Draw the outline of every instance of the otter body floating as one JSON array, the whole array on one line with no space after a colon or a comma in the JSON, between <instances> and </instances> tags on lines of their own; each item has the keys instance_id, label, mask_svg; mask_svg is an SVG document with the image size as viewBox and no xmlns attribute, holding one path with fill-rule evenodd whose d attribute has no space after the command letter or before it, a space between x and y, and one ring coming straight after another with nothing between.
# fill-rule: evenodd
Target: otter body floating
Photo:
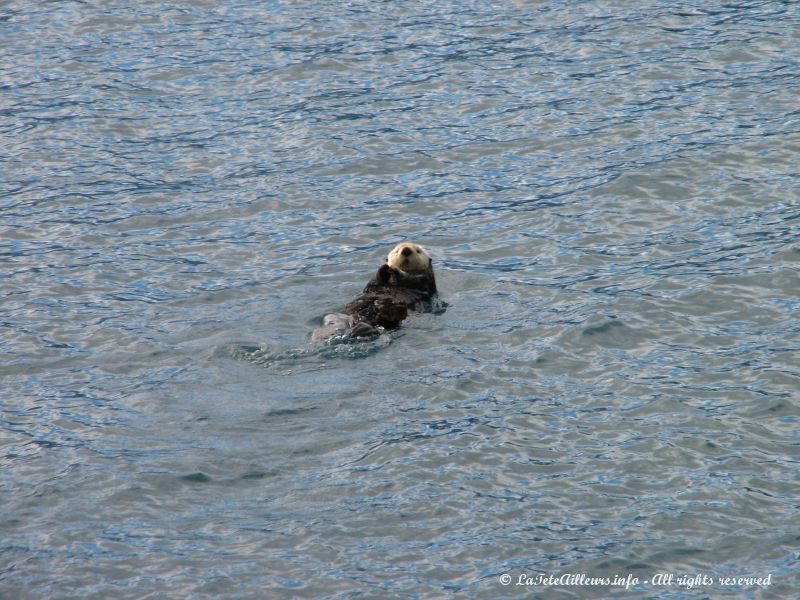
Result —
<instances>
[{"instance_id":1,"label":"otter body floating","mask_svg":"<svg viewBox=\"0 0 800 600\"><path fill-rule=\"evenodd\" d=\"M407 316L409 311L431 311L431 303L437 292L431 258L422 246L411 243L400 243L388 255L387 262L380 267L367 284L360 296L346 305L343 313L327 314L323 320L323 326L315 330L311 336L312 341L320 341L335 337L367 337L378 334L382 330L396 329Z\"/></svg>"}]
</instances>

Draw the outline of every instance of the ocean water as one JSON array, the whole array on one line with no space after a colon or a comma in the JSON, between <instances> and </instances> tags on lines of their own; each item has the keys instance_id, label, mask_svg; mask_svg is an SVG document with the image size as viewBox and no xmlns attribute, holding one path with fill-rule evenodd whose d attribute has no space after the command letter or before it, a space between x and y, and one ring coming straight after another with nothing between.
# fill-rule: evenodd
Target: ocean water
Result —
<instances>
[{"instance_id":1,"label":"ocean water","mask_svg":"<svg viewBox=\"0 0 800 600\"><path fill-rule=\"evenodd\" d=\"M792 598L800 591L800 4L774 1L502 2L10 1L0 2L0 598L79 598ZM432 253L445 313L412 315L397 332L354 343L311 344L309 334L323 316L355 297L390 249L403 239L419 242Z\"/></svg>"}]
</instances>

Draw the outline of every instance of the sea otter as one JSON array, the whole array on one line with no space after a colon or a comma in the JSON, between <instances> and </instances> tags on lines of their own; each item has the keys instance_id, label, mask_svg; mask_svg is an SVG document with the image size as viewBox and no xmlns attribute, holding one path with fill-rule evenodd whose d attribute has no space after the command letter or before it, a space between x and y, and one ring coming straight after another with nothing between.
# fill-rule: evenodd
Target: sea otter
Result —
<instances>
[{"instance_id":1,"label":"sea otter","mask_svg":"<svg viewBox=\"0 0 800 600\"><path fill-rule=\"evenodd\" d=\"M397 328L407 316L409 311L427 311L432 309L432 301L437 291L431 259L425 249L417 244L405 242L397 245L388 255L387 262L380 267L367 284L360 296L346 305L343 312L324 316L323 325L312 333L312 342L337 337L359 338L371 336L379 333L381 329L388 330Z\"/></svg>"}]
</instances>

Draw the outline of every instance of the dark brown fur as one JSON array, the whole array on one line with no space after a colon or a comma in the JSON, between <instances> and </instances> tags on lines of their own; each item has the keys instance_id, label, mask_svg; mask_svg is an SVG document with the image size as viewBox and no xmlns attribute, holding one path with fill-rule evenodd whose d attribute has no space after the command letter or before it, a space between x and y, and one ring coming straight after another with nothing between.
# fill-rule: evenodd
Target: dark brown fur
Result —
<instances>
[{"instance_id":1,"label":"dark brown fur","mask_svg":"<svg viewBox=\"0 0 800 600\"><path fill-rule=\"evenodd\" d=\"M354 318L357 324L364 323L374 328L379 326L388 329L395 329L407 316L409 310L423 311L430 310L430 303L437 290L432 267L420 274L408 274L384 264L378 270L368 283L360 296L346 305L344 312ZM353 330L356 336L370 334L369 329L362 326Z\"/></svg>"}]
</instances>

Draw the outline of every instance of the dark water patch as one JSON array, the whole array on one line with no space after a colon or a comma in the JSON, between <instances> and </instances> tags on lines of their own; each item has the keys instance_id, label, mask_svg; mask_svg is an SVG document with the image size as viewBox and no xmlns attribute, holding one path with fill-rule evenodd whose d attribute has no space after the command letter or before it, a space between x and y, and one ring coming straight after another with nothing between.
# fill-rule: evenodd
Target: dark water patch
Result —
<instances>
[{"instance_id":1,"label":"dark water patch","mask_svg":"<svg viewBox=\"0 0 800 600\"><path fill-rule=\"evenodd\" d=\"M200 472L196 472L181 476L181 479L194 483L207 483L211 481L211 477L204 473Z\"/></svg>"},{"instance_id":2,"label":"dark water patch","mask_svg":"<svg viewBox=\"0 0 800 600\"><path fill-rule=\"evenodd\" d=\"M248 480L252 479L256 480L276 476L278 473L274 471L259 471L256 470L252 471L248 471L244 473L240 476L241 479Z\"/></svg>"},{"instance_id":3,"label":"dark water patch","mask_svg":"<svg viewBox=\"0 0 800 600\"><path fill-rule=\"evenodd\" d=\"M266 419L269 419L277 417L292 417L297 415L301 415L307 412L315 409L312 407L299 407L297 408L286 408L270 410L265 416Z\"/></svg>"}]
</instances>

